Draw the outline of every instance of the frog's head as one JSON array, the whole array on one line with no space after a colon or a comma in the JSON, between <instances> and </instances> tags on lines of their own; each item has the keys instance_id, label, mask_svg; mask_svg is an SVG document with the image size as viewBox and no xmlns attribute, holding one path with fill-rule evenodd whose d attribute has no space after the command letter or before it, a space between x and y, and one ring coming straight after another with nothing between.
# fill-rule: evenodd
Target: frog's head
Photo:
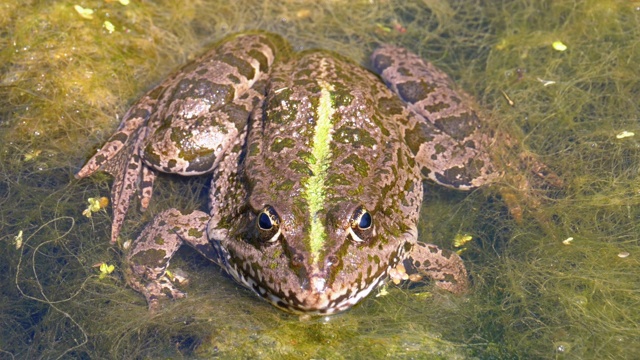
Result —
<instances>
[{"instance_id":1,"label":"frog's head","mask_svg":"<svg viewBox=\"0 0 640 360\"><path fill-rule=\"evenodd\" d=\"M399 262L411 241L416 235L415 227L403 232L391 233L385 229L385 216L381 211L350 201L343 201L311 215L291 206L290 202L283 201L257 206L250 217L246 217L246 231L232 236L237 241L229 241L225 248L229 255L229 269L233 276L277 307L296 313L330 314L346 310L364 298L385 278L389 270Z\"/></svg>"},{"instance_id":2,"label":"frog's head","mask_svg":"<svg viewBox=\"0 0 640 360\"><path fill-rule=\"evenodd\" d=\"M228 262L225 266L235 278L275 305L288 311L300 313L329 314L345 310L364 298L402 258L407 246L415 242L417 214L422 196L420 175L408 148L400 140L397 125L405 114L401 103L376 77L357 66L324 53L311 53L298 59L297 63L275 69L270 82L271 89L263 103L252 115L235 191L226 190L228 203L237 211L227 214L221 225L227 233L211 234L217 225L210 226L210 239L217 239Z\"/></svg>"}]
</instances>

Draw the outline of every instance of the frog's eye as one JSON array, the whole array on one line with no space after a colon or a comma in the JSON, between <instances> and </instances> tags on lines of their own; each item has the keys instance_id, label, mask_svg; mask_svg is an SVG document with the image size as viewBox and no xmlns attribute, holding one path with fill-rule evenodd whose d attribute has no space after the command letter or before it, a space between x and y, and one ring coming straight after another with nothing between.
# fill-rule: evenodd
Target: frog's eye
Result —
<instances>
[{"instance_id":1,"label":"frog's eye","mask_svg":"<svg viewBox=\"0 0 640 360\"><path fill-rule=\"evenodd\" d=\"M262 243L272 243L276 241L279 237L281 233L280 226L280 219L275 209L271 206L267 205L258 215L256 220L256 224L259 234L259 238Z\"/></svg>"},{"instance_id":2,"label":"frog's eye","mask_svg":"<svg viewBox=\"0 0 640 360\"><path fill-rule=\"evenodd\" d=\"M357 243L362 243L368 240L372 235L373 223L373 219L371 213L362 206L358 206L354 211L351 217L349 231L349 233L353 241Z\"/></svg>"}]
</instances>

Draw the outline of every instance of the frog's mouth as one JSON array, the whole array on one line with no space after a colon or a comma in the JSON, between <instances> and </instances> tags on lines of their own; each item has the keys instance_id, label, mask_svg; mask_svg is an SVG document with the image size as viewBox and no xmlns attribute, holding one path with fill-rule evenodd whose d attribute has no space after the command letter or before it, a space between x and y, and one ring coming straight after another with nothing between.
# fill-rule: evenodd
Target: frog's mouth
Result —
<instances>
[{"instance_id":1,"label":"frog's mouth","mask_svg":"<svg viewBox=\"0 0 640 360\"><path fill-rule=\"evenodd\" d=\"M284 311L296 314L317 315L331 315L347 310L361 301L370 294L373 289L385 281L390 271L404 256L406 242L414 242L417 231L414 227L402 235L395 252L395 259L365 280L351 283L346 282L339 285L328 283L326 274L318 271L313 271L306 277L305 284L295 291L281 287L275 287L264 282L264 274L246 270L251 267L229 262L227 270L234 279L260 296L276 307ZM244 266L244 270L238 267Z\"/></svg>"}]
</instances>

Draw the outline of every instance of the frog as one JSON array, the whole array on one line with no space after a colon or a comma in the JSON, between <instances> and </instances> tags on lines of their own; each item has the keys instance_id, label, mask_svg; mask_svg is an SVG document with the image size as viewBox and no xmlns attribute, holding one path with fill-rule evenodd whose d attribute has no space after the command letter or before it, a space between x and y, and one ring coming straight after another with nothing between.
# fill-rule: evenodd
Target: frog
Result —
<instances>
[{"instance_id":1,"label":"frog","mask_svg":"<svg viewBox=\"0 0 640 360\"><path fill-rule=\"evenodd\" d=\"M331 315L351 308L388 280L414 275L431 279L437 288L457 294L467 291L470 281L464 262L457 253L418 240L418 222L426 181L459 190L470 190L493 182L503 175L490 157L494 140L470 96L456 88L450 77L406 48L383 43L374 50L367 68L337 53L315 49L297 52L279 35L263 33L241 33L227 38L143 95L125 114L117 130L75 176L82 179L102 169L115 177L112 189L113 218L111 240L115 244L133 198L137 193L141 209L147 209L158 173L211 177L207 211L168 209L155 216L132 244L125 258L127 284L144 295L150 309L159 310L162 300L186 297L176 280L167 275L170 260L182 245L187 245L218 266L239 283L278 308L291 313L309 315Z\"/></svg>"}]
</instances>

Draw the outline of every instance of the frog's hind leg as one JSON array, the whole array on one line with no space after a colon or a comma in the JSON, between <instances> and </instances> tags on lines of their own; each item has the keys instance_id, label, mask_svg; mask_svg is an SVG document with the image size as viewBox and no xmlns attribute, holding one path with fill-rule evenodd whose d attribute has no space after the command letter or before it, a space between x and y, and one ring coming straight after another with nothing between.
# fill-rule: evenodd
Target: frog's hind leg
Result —
<instances>
[{"instance_id":1,"label":"frog's hind leg","mask_svg":"<svg viewBox=\"0 0 640 360\"><path fill-rule=\"evenodd\" d=\"M146 227L135 242L127 257L128 269L126 276L128 284L133 288L144 295L151 310L157 309L161 298L178 298L185 297L185 293L177 289L172 282L166 275L166 270L172 257L182 244L186 243L211 261L217 261L217 254L214 248L209 243L206 230L207 222L210 217L207 213L200 211L195 211L189 214L182 214L179 210L171 209L163 212L156 216L151 224Z\"/></svg>"},{"instance_id":2,"label":"frog's hind leg","mask_svg":"<svg viewBox=\"0 0 640 360\"><path fill-rule=\"evenodd\" d=\"M436 281L436 286L454 293L460 293L466 290L468 286L468 275L463 262L457 254L448 250L444 250L434 245L418 242L413 247L406 258L402 263L405 272L411 278L416 274L428 277Z\"/></svg>"},{"instance_id":3,"label":"frog's hind leg","mask_svg":"<svg viewBox=\"0 0 640 360\"><path fill-rule=\"evenodd\" d=\"M130 109L125 116L118 129L103 146L74 176L78 179L87 177L99 170L104 170L114 177L111 194L112 206L114 219L112 224L111 243L115 243L121 229L133 195L137 190L140 195L141 206L143 210L147 208L151 195L151 191L156 174L154 170L144 167L139 154L140 147L148 131L146 124L150 115L152 99L145 98L141 102Z\"/></svg>"},{"instance_id":4,"label":"frog's hind leg","mask_svg":"<svg viewBox=\"0 0 640 360\"><path fill-rule=\"evenodd\" d=\"M484 126L471 105L473 102L469 96L453 89L453 83L447 75L408 50L390 45L383 45L372 53L371 59L374 69L382 78L390 89L400 97L410 112L408 121L402 125L400 131L425 176L444 186L462 190L468 190L492 181L500 175L493 167L487 149L491 145L492 137L485 131Z\"/></svg>"}]
</instances>

